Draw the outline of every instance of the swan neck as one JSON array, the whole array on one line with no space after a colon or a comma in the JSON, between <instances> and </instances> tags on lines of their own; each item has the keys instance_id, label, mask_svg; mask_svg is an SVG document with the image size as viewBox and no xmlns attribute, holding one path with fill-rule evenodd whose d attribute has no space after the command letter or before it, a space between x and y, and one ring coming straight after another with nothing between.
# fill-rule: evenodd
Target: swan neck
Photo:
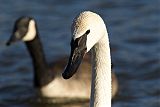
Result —
<instances>
[{"instance_id":1,"label":"swan neck","mask_svg":"<svg viewBox=\"0 0 160 107\"><path fill-rule=\"evenodd\" d=\"M49 74L50 76L49 72L50 74L48 67L45 57L42 47L42 46L38 33L35 38L31 41L29 41L25 42L30 55L31 56L34 70L34 84L36 87L40 87L45 85L46 84L50 81ZM46 81L47 76L48 78Z\"/></svg>"},{"instance_id":2,"label":"swan neck","mask_svg":"<svg viewBox=\"0 0 160 107\"><path fill-rule=\"evenodd\" d=\"M90 107L111 107L111 65L110 50L108 37L108 33L107 35L104 35L100 41L92 48L92 77L91 90L91 94Z\"/></svg>"}]
</instances>

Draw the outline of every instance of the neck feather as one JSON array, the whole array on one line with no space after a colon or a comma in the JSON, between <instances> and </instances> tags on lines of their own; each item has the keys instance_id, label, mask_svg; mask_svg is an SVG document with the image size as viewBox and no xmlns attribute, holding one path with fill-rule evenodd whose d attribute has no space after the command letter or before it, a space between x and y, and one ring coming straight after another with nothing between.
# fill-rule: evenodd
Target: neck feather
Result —
<instances>
[{"instance_id":1,"label":"neck feather","mask_svg":"<svg viewBox=\"0 0 160 107\"><path fill-rule=\"evenodd\" d=\"M91 94L90 107L111 107L111 65L110 50L108 36L107 32L106 34L92 49L92 77Z\"/></svg>"},{"instance_id":2,"label":"neck feather","mask_svg":"<svg viewBox=\"0 0 160 107\"><path fill-rule=\"evenodd\" d=\"M48 68L47 62L46 61L45 56L43 52L42 45L40 41L40 39L38 35L38 33L35 38L31 41L29 41L25 42L29 52L32 59L33 67L35 72L34 73L34 85L37 87L41 87L49 83L52 79L53 78L51 74L49 73L51 73Z\"/></svg>"}]
</instances>

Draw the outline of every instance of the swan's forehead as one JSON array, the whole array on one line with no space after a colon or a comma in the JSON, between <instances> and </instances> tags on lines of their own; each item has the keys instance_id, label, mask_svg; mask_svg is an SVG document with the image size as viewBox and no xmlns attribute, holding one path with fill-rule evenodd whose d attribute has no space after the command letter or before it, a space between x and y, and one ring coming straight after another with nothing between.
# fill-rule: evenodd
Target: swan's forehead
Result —
<instances>
[{"instance_id":1,"label":"swan's forehead","mask_svg":"<svg viewBox=\"0 0 160 107\"><path fill-rule=\"evenodd\" d=\"M72 34L74 39L78 38L84 34L87 30L92 30L93 28L93 30L101 23L101 19L100 16L95 13L88 11L87 11L80 13L74 20L72 26Z\"/></svg>"}]
</instances>

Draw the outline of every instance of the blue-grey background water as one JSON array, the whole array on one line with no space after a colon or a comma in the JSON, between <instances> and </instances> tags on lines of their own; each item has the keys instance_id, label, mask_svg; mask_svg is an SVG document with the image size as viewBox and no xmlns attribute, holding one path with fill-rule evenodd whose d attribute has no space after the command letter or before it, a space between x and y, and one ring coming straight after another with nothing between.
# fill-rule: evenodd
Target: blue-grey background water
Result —
<instances>
[{"instance_id":1,"label":"blue-grey background water","mask_svg":"<svg viewBox=\"0 0 160 107\"><path fill-rule=\"evenodd\" d=\"M90 10L100 14L105 21L108 29L111 47L112 47L112 61L114 64L114 69L118 77L120 87L119 88L119 92L114 101L112 107L160 107L160 6L160 0L87 0L23 0L1 0L0 3L0 107L61 107L65 105L47 104L38 100L34 101L35 94L34 89L32 84L33 72L30 58L26 49L22 42L17 43L9 47L5 47L5 43L9 38L11 34L14 22L19 16L33 16L37 21L39 30L45 50L46 55L48 62L53 61L63 55L68 55L70 51L70 46L69 46L71 35L70 28L73 18L80 12L84 10ZM72 103L71 104L66 107L71 107ZM83 105L83 102L78 105Z\"/></svg>"}]
</instances>

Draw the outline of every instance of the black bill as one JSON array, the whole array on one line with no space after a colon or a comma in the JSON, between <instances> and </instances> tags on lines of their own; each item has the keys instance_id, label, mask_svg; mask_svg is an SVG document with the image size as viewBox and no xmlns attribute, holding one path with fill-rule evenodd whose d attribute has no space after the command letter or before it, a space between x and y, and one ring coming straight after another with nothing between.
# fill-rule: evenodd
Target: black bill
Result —
<instances>
[{"instance_id":1,"label":"black bill","mask_svg":"<svg viewBox=\"0 0 160 107\"><path fill-rule=\"evenodd\" d=\"M20 40L18 37L17 39L15 35L12 35L8 41L6 43L7 47L8 46L15 42Z\"/></svg>"},{"instance_id":2,"label":"black bill","mask_svg":"<svg viewBox=\"0 0 160 107\"><path fill-rule=\"evenodd\" d=\"M89 32L88 30L84 35L80 37L75 40L72 39L71 44L71 52L68 63L66 67L64 73L63 71L62 75L64 79L68 79L72 77L76 72L81 63L84 56L87 51L86 43L87 39L87 36Z\"/></svg>"}]
</instances>

